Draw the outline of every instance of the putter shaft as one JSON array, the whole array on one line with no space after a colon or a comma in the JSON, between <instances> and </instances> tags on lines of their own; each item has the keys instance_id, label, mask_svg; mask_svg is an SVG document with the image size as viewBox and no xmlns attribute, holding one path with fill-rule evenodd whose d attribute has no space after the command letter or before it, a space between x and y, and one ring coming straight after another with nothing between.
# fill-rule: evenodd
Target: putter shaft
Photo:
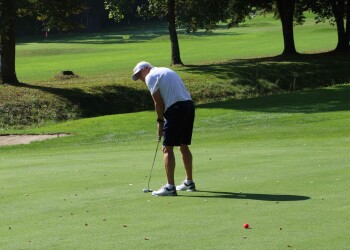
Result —
<instances>
[{"instance_id":1,"label":"putter shaft","mask_svg":"<svg viewBox=\"0 0 350 250\"><path fill-rule=\"evenodd\" d=\"M148 192L152 192L149 187L152 174L154 165L156 158L157 153L160 141L161 141L161 137L158 137L158 140L155 153L153 161L151 168L151 170L149 176L148 184L147 188Z\"/></svg>"}]
</instances>

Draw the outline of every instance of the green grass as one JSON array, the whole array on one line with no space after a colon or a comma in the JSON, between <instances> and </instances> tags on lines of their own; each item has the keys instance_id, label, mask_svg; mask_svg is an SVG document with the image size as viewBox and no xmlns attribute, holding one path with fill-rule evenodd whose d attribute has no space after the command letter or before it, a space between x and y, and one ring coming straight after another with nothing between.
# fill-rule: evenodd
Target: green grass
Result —
<instances>
[{"instance_id":1,"label":"green grass","mask_svg":"<svg viewBox=\"0 0 350 250\"><path fill-rule=\"evenodd\" d=\"M324 53L336 47L336 29L328 24L315 25L310 18L303 26L295 26L295 40L298 51L305 55L289 58L277 57L283 48L280 22L269 16L256 18L227 31L223 26L213 33L179 34L182 59L186 67L176 67L198 105L192 149L198 193L182 193L177 197L154 197L141 191L146 185L156 146L155 115L152 110L152 101L143 83L132 83L130 78L131 70L137 61L147 60L156 65L168 65L170 61L170 47L166 25L160 24L136 28L128 28L90 35L49 35L49 40L20 38L17 47L17 75L23 83L18 86L0 85L0 133L46 133L67 132L71 136L23 145L0 147L0 249L179 249L183 247L197 249L347 249L349 244L347 219L349 215L349 135L350 85L336 85L349 83L349 56ZM150 188L158 189L165 181L161 153L159 149ZM68 80L54 79L61 70L72 70L81 77ZM176 182L182 181L184 172L177 153ZM293 91L332 85L337 86L315 90ZM243 229L243 223L250 223L251 229ZM259 95L270 95L265 97L251 98ZM275 94L287 91L294 93ZM99 117L82 119L78 117Z\"/></svg>"},{"instance_id":2,"label":"green grass","mask_svg":"<svg viewBox=\"0 0 350 250\"><path fill-rule=\"evenodd\" d=\"M157 142L154 111L139 111L152 109L152 101L143 83L131 83L130 72L138 60L148 60L155 65L168 65L170 61L170 47L166 26L161 24L139 29L130 28L97 34L55 36L49 35L49 39L19 39L17 49L17 75L23 84L16 86L0 85L0 133L46 133L67 132L71 136L23 145L0 147L0 249L179 249L183 247L197 249L347 249L350 243L346 218L349 218L349 132L350 88L349 81L349 56L323 53L336 47L336 29L328 24L315 25L309 18L304 26L294 27L297 50L305 55L291 58L276 57L283 49L280 22L268 17L258 17L228 31L223 28L208 34L202 32L192 35L179 34L182 59L186 66L175 68L185 81L192 95L198 104L192 148L194 157L195 179L199 193L179 193L179 197L154 197L141 191L146 185ZM165 181L160 149L151 180L151 188L158 189ZM68 80L60 80L53 77L63 70L72 70L81 77ZM182 181L184 173L177 151L176 182ZM337 86L315 90L293 91L332 85ZM250 223L251 229L243 229L243 223ZM69 119L78 119L60 123L55 122ZM270 95L265 97L251 98L259 95ZM286 91L293 93L275 94ZM99 117L82 119L78 117Z\"/></svg>"},{"instance_id":3,"label":"green grass","mask_svg":"<svg viewBox=\"0 0 350 250\"><path fill-rule=\"evenodd\" d=\"M21 81L27 82L48 80L63 70L72 70L79 75L87 77L92 76L104 76L119 77L129 75L136 62L146 59L156 65L170 65L170 44L166 23L159 23L154 25L134 28L120 28L104 33L99 33L88 35L81 35L69 34L60 36L56 35L49 36L46 41L44 37L35 38L35 40L19 39L17 47L17 73ZM283 52L283 39L280 21L269 17L262 17L258 16L233 29L227 29L223 26L211 33L200 32L190 35L186 35L183 30L179 30L179 40L182 59L185 65L227 60L235 58L249 58L274 56ZM295 27L295 40L298 51L304 53L329 51L335 48L337 39L336 28L327 24L315 25L314 20L310 17L304 25ZM122 39L127 35L129 39Z\"/></svg>"},{"instance_id":4,"label":"green grass","mask_svg":"<svg viewBox=\"0 0 350 250\"><path fill-rule=\"evenodd\" d=\"M44 37L18 38L16 64L17 75L22 84L16 86L0 85L0 129L22 128L84 117L89 117L153 109L152 101L144 84L132 82L130 77L133 66L140 60L147 60L157 66L167 66L170 62L170 45L166 24L161 22L149 24L119 28L95 34L72 34L50 35L46 41ZM242 24L233 29L227 29L222 25L212 33L199 32L190 35L184 34L183 30L178 30L182 60L186 66L173 68L182 76L196 103L203 103L246 98L274 93L347 83L350 81L348 72L349 64L348 55L337 55L326 52L336 48L336 28L326 24L315 25L310 14L304 26L295 26L295 40L298 51L304 54L292 58L278 57L283 48L281 23L270 16L264 17L259 16ZM67 80L56 77L62 70L71 70L80 77Z\"/></svg>"},{"instance_id":5,"label":"green grass","mask_svg":"<svg viewBox=\"0 0 350 250\"><path fill-rule=\"evenodd\" d=\"M238 59L230 61L191 65L174 68L184 80L194 100L199 104L234 99L239 99L288 91L296 91L307 88L314 88L346 83L350 81L348 70L350 63L347 55L326 54L304 55L292 58L274 57L250 59ZM24 83L17 86L0 86L0 129L6 129L40 125L49 122L58 122L63 120L112 114L153 109L153 104L148 91L142 82L131 82L129 74L115 78L106 76L103 80L99 76L74 78L70 80L53 80L48 82Z\"/></svg>"},{"instance_id":6,"label":"green grass","mask_svg":"<svg viewBox=\"0 0 350 250\"><path fill-rule=\"evenodd\" d=\"M7 249L176 249L183 248L206 249L347 249L349 244L347 219L350 215L348 201L350 184L349 160L350 138L349 134L350 84L328 88L235 101L220 102L198 106L192 148L194 157L195 177L199 193L179 193L179 197L154 197L141 191L146 185L156 146L155 113L150 111L77 120L49 126L11 132L30 133L69 132L72 136L24 145L5 147L0 148L0 248ZM159 188L165 180L161 156L159 151L150 185L154 189ZM176 179L178 183L184 178L184 172L176 151L177 162ZM250 223L251 229L243 229L243 223Z\"/></svg>"}]
</instances>

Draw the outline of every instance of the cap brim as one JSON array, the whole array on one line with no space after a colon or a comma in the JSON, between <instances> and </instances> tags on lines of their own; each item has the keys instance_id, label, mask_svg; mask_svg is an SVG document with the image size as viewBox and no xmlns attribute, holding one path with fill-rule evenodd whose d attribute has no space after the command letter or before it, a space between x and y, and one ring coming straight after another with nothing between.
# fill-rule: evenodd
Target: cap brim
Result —
<instances>
[{"instance_id":1,"label":"cap brim","mask_svg":"<svg viewBox=\"0 0 350 250\"><path fill-rule=\"evenodd\" d=\"M140 73L141 69L139 70L132 75L132 80L137 81L139 77L138 74Z\"/></svg>"}]
</instances>

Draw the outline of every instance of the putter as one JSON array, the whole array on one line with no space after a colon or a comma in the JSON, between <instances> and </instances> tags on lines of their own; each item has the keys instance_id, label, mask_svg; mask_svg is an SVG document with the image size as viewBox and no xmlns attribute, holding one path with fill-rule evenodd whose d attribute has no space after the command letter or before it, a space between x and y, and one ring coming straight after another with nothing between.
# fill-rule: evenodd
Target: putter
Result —
<instances>
[{"instance_id":1,"label":"putter","mask_svg":"<svg viewBox=\"0 0 350 250\"><path fill-rule=\"evenodd\" d=\"M162 138L158 137L158 140L156 149L153 161L151 168L151 170L149 176L148 184L147 189L143 189L144 194L145 193L152 192L152 191L149 187L151 178L154 165L158 149L160 141L162 140L160 139Z\"/></svg>"}]
</instances>

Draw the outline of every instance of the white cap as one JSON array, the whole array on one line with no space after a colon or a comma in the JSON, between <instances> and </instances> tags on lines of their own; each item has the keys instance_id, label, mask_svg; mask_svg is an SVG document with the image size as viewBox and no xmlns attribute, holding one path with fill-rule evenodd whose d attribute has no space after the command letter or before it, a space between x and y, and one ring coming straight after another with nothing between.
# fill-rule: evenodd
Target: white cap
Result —
<instances>
[{"instance_id":1,"label":"white cap","mask_svg":"<svg viewBox=\"0 0 350 250\"><path fill-rule=\"evenodd\" d=\"M146 68L153 68L153 67L150 63L143 61L137 64L133 70L133 73L132 78L135 82L138 78L137 74L143 69Z\"/></svg>"}]
</instances>

